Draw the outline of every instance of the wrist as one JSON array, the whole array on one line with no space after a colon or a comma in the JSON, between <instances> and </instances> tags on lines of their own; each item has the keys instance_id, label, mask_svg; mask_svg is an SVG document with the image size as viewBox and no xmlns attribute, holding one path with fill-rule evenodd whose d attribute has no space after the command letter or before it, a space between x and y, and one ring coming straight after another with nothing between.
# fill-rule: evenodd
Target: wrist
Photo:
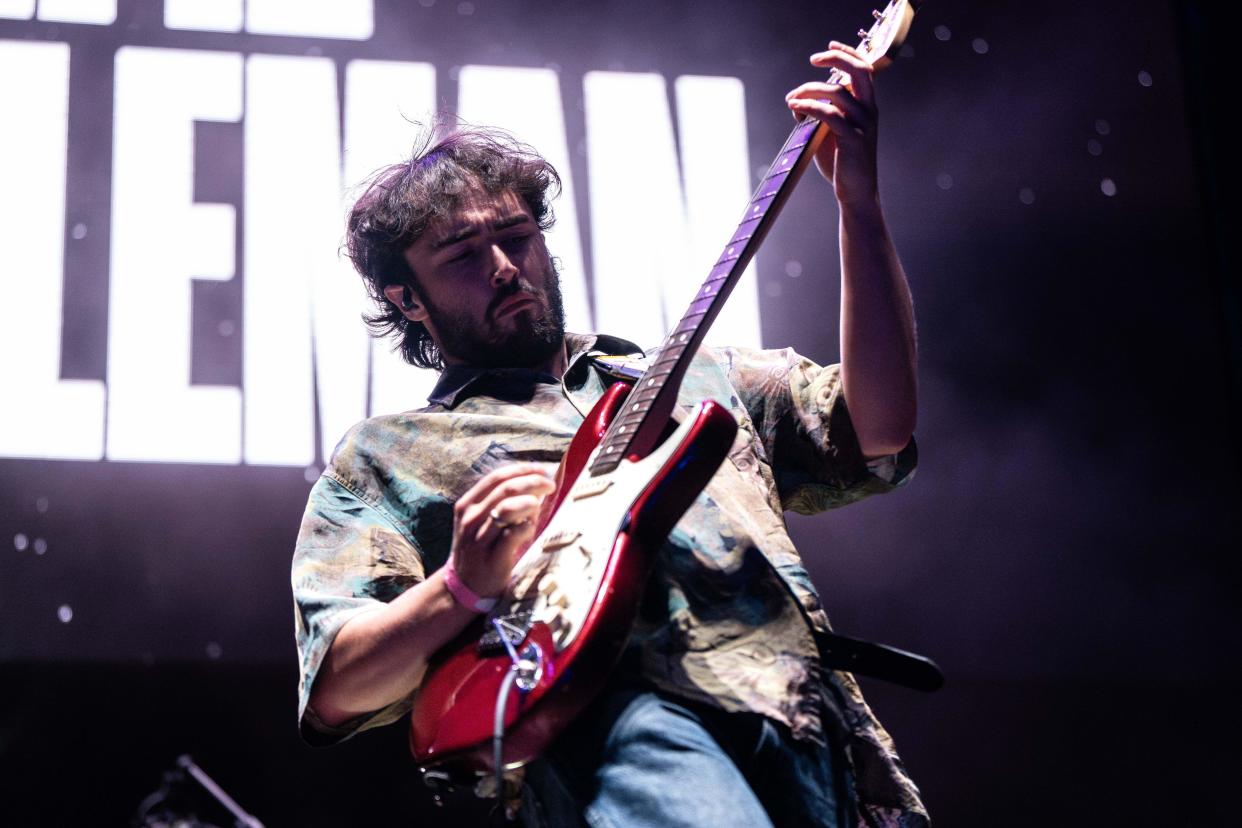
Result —
<instances>
[{"instance_id":1,"label":"wrist","mask_svg":"<svg viewBox=\"0 0 1242 828\"><path fill-rule=\"evenodd\" d=\"M846 200L839 200L839 208L841 220L850 224L883 224L883 216L878 191L874 191L863 196L853 197Z\"/></svg>"},{"instance_id":2,"label":"wrist","mask_svg":"<svg viewBox=\"0 0 1242 828\"><path fill-rule=\"evenodd\" d=\"M475 592L461 579L454 566L451 556L444 566L444 581L445 587L459 605L476 613L485 613L493 609L498 600L498 596L481 596Z\"/></svg>"}]
</instances>

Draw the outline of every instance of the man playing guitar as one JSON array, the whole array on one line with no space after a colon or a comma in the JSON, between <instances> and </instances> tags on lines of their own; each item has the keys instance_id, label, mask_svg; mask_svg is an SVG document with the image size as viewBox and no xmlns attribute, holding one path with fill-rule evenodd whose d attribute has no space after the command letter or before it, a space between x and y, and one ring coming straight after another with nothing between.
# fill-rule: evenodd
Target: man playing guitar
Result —
<instances>
[{"instance_id":1,"label":"man playing guitar","mask_svg":"<svg viewBox=\"0 0 1242 828\"><path fill-rule=\"evenodd\" d=\"M702 348L685 379L682 398L715 398L737 418L741 429L726 461L668 538L646 591L629 647L605 689L528 771L537 798L522 811L524 821L604 826L924 825L927 813L849 673L820 671L812 633L828 626L813 586L785 530L782 509L814 512L899 486L913 470L917 354L910 293L879 206L876 165L877 114L871 65L857 49L835 42L810 63L848 73L845 85L807 82L786 96L792 113L821 120L830 130L814 159L838 199L841 261L841 365L822 368L790 351ZM428 408L362 422L345 436L310 497L294 560L303 735L323 744L398 718L411 707L431 660L504 591L514 565L535 536L541 506L557 487L550 475L583 416L620 368L604 355L638 351L617 337L565 335L557 273L543 241L556 174L544 160L497 131L465 128L431 139L408 163L382 170L351 211L347 248L378 306L372 328L397 334L407 361L442 371Z\"/></svg>"}]
</instances>

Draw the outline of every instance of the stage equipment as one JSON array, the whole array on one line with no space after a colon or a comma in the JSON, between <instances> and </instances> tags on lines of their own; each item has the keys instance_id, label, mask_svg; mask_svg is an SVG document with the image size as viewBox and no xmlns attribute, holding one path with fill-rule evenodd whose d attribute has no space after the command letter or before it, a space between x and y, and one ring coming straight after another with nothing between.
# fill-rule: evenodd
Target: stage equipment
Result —
<instances>
[{"instance_id":1,"label":"stage equipment","mask_svg":"<svg viewBox=\"0 0 1242 828\"><path fill-rule=\"evenodd\" d=\"M177 759L173 768L164 773L161 786L140 804L131 823L136 828L224 828L225 824L237 828L264 828L263 823L243 810L220 786L186 754ZM213 821L216 815L226 818L224 822Z\"/></svg>"}]
</instances>

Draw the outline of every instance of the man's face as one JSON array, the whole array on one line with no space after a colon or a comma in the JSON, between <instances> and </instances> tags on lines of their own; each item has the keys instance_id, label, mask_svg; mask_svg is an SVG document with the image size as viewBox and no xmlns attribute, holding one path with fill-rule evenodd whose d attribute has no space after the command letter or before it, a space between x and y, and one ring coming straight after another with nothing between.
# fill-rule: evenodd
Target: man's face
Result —
<instances>
[{"instance_id":1,"label":"man's face","mask_svg":"<svg viewBox=\"0 0 1242 828\"><path fill-rule=\"evenodd\" d=\"M510 190L495 195L477 191L466 197L454 215L435 223L403 254L415 274L414 308L405 315L425 324L447 363L486 366L536 366L545 362L563 345L564 315L558 278L544 244L543 235L524 201Z\"/></svg>"}]
</instances>

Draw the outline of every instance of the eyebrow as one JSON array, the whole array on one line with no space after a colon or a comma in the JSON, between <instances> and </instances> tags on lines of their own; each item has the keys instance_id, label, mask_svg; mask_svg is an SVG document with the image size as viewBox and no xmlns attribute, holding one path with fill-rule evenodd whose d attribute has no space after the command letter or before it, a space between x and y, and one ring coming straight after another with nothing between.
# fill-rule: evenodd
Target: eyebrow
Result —
<instances>
[{"instance_id":1,"label":"eyebrow","mask_svg":"<svg viewBox=\"0 0 1242 828\"><path fill-rule=\"evenodd\" d=\"M431 243L432 251L438 251L477 235L477 228L470 226L462 229L446 237ZM501 218L491 224L492 231L500 231L530 221L527 215L520 213Z\"/></svg>"}]
</instances>

